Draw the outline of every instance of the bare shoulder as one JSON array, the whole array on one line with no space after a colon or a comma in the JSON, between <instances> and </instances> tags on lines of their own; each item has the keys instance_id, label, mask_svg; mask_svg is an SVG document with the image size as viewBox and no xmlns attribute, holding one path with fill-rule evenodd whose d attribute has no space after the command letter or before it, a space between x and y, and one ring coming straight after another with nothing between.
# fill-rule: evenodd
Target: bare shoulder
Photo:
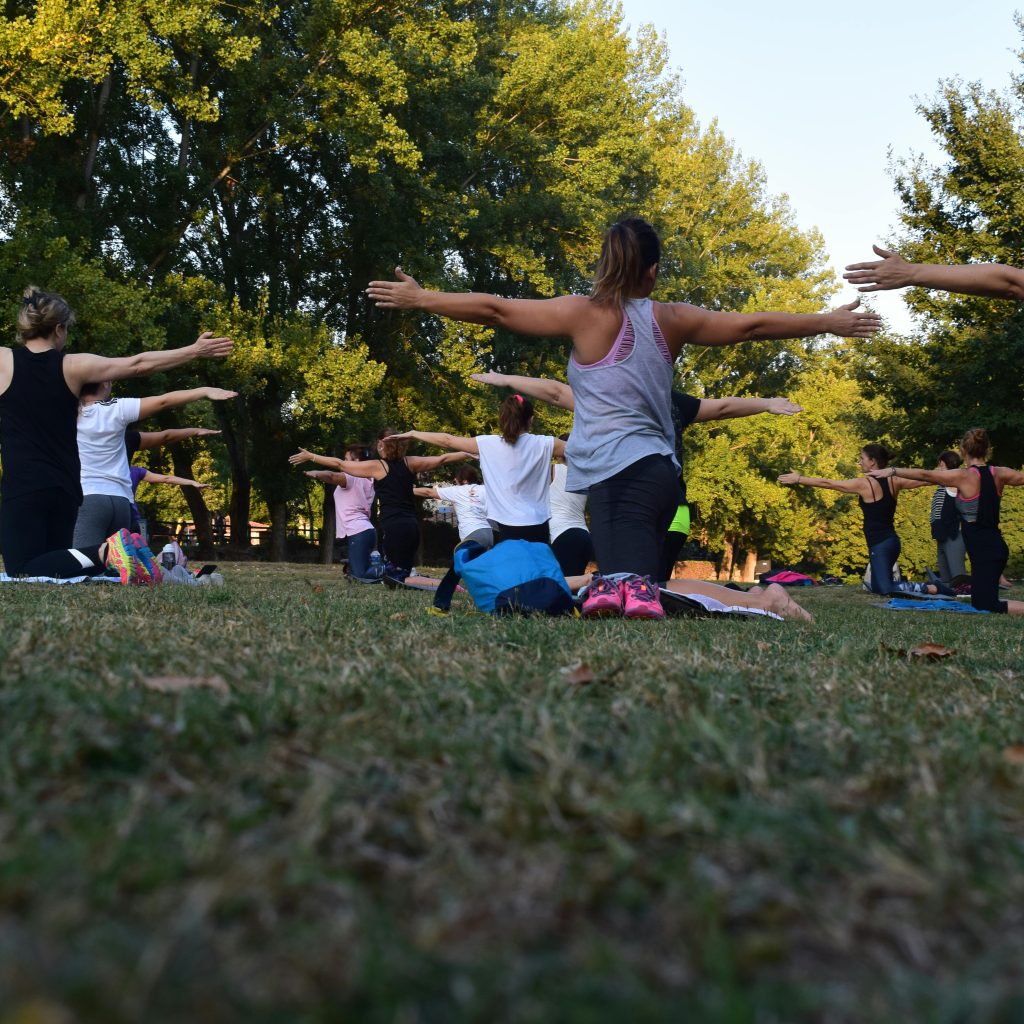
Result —
<instances>
[{"instance_id":1,"label":"bare shoulder","mask_svg":"<svg viewBox=\"0 0 1024 1024\"><path fill-rule=\"evenodd\" d=\"M0 347L0 393L7 390L11 383L13 375L13 353L10 347Z\"/></svg>"}]
</instances>

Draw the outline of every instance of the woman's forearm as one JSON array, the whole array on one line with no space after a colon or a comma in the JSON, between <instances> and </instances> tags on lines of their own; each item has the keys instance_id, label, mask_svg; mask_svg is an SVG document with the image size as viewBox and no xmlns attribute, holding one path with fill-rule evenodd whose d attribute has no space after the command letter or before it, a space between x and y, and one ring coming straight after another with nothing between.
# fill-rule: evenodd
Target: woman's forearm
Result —
<instances>
[{"instance_id":1,"label":"woman's forearm","mask_svg":"<svg viewBox=\"0 0 1024 1024\"><path fill-rule=\"evenodd\" d=\"M1024 300L1024 270L1002 264L977 264L954 266L935 264L908 264L909 284L913 286L936 289L965 294L1009 299L1020 301Z\"/></svg>"}]
</instances>

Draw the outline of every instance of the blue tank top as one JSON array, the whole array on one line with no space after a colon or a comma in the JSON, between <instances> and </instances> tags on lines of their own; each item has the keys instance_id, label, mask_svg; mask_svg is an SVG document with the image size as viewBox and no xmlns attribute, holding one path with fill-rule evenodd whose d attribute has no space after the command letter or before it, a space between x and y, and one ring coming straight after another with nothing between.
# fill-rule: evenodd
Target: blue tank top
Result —
<instances>
[{"instance_id":1,"label":"blue tank top","mask_svg":"<svg viewBox=\"0 0 1024 1024\"><path fill-rule=\"evenodd\" d=\"M565 451L568 468L566 490L582 493L649 455L667 455L679 469L673 442L674 434L670 394L673 381L673 360L653 315L653 302L649 299L631 299L626 301L621 330L609 354L597 363L583 366L570 356L567 376L575 401L573 428Z\"/></svg>"}]
</instances>

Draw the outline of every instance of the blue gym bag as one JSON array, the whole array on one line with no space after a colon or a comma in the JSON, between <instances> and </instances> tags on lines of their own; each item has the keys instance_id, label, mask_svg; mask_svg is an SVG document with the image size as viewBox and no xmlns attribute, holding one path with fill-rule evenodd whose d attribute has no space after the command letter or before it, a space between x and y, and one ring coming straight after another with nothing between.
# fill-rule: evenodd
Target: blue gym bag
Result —
<instances>
[{"instance_id":1,"label":"blue gym bag","mask_svg":"<svg viewBox=\"0 0 1024 1024\"><path fill-rule=\"evenodd\" d=\"M549 545L521 540L511 540L500 543L489 549L472 542L458 548L454 556L454 566L439 586L434 601L435 607L447 611L460 578L479 610L490 614L537 613L556 615L572 613L574 609L572 596L556 558Z\"/></svg>"}]
</instances>

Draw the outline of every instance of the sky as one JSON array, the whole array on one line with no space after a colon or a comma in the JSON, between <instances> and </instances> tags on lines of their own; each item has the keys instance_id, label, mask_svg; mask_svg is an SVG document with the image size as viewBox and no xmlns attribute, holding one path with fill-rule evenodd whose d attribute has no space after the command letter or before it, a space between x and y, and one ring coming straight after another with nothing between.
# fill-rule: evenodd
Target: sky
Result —
<instances>
[{"instance_id":1,"label":"sky","mask_svg":"<svg viewBox=\"0 0 1024 1024\"><path fill-rule=\"evenodd\" d=\"M885 5L841 5L821 0L784 0L777 4L739 0L621 0L625 23L632 28L651 23L663 34L670 50L670 65L684 78L683 98L705 126L713 120L743 155L764 165L770 193L787 195L799 227L820 229L832 264L840 274L846 263L872 259L871 244L896 238L898 204L888 170L890 147L895 158L921 153L936 164L942 156L916 106L937 93L940 80L957 77L1001 91L1010 88L1011 75L1024 71L1016 51L1024 48L1013 15L1024 0L969 2L894 0ZM912 324L899 292L880 293L871 300L894 330L908 331ZM844 283L840 301L855 299L857 293Z\"/></svg>"}]
</instances>

